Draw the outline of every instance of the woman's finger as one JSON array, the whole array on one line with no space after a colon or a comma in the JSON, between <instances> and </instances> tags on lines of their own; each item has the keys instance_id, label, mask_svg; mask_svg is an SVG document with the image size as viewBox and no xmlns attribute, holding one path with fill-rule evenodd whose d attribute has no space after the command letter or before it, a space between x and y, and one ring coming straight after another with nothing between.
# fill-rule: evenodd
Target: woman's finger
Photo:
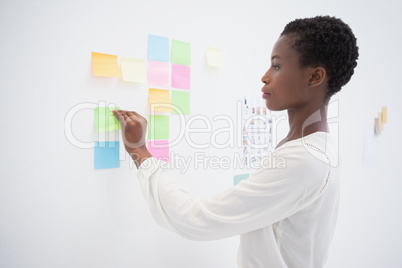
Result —
<instances>
[{"instance_id":1,"label":"woman's finger","mask_svg":"<svg viewBox=\"0 0 402 268\"><path fill-rule=\"evenodd\" d=\"M146 119L136 112L134 111L131 113L133 113L138 117L141 119L146 120Z\"/></svg>"},{"instance_id":2,"label":"woman's finger","mask_svg":"<svg viewBox=\"0 0 402 268\"><path fill-rule=\"evenodd\" d=\"M126 125L126 122L124 118L124 113L122 114L123 113L119 113L121 112L117 110L113 110L113 113L118 120L122 128L123 127Z\"/></svg>"},{"instance_id":3,"label":"woman's finger","mask_svg":"<svg viewBox=\"0 0 402 268\"><path fill-rule=\"evenodd\" d=\"M126 114L134 121L138 121L137 115L136 117L135 115L132 111L128 111Z\"/></svg>"},{"instance_id":4,"label":"woman's finger","mask_svg":"<svg viewBox=\"0 0 402 268\"><path fill-rule=\"evenodd\" d=\"M121 116L121 114L119 110L113 110L113 113L117 119L119 116Z\"/></svg>"},{"instance_id":5,"label":"woman's finger","mask_svg":"<svg viewBox=\"0 0 402 268\"><path fill-rule=\"evenodd\" d=\"M128 113L124 113L123 116L126 123L128 123L132 121L133 121L130 117L130 116L126 114Z\"/></svg>"},{"instance_id":6,"label":"woman's finger","mask_svg":"<svg viewBox=\"0 0 402 268\"><path fill-rule=\"evenodd\" d=\"M137 116L135 112L129 111L128 111L124 114L127 115L130 120L131 123L131 121L136 123L138 123L136 122L140 123L142 119L141 117Z\"/></svg>"},{"instance_id":7,"label":"woman's finger","mask_svg":"<svg viewBox=\"0 0 402 268\"><path fill-rule=\"evenodd\" d=\"M146 119L136 112L134 111L119 110L115 110L114 113L116 116L120 116L124 119L125 123L134 122L139 122L143 120L147 121L146 120Z\"/></svg>"},{"instance_id":8,"label":"woman's finger","mask_svg":"<svg viewBox=\"0 0 402 268\"><path fill-rule=\"evenodd\" d=\"M117 110L122 114L126 114L130 111L125 110Z\"/></svg>"}]
</instances>

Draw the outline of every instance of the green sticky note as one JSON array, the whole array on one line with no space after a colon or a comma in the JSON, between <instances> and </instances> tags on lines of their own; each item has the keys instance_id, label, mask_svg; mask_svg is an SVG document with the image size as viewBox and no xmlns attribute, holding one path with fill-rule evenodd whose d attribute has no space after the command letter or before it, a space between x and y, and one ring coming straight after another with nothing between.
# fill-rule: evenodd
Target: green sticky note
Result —
<instances>
[{"instance_id":1,"label":"green sticky note","mask_svg":"<svg viewBox=\"0 0 402 268\"><path fill-rule=\"evenodd\" d=\"M248 172L247 174L243 174L235 175L234 178L234 185L236 185L242 180L244 180L248 178L249 176Z\"/></svg>"},{"instance_id":2,"label":"green sticky note","mask_svg":"<svg viewBox=\"0 0 402 268\"><path fill-rule=\"evenodd\" d=\"M189 115L190 113L190 93L188 92L178 91L172 90L171 93L171 99L173 107L173 114L182 114Z\"/></svg>"},{"instance_id":3,"label":"green sticky note","mask_svg":"<svg viewBox=\"0 0 402 268\"><path fill-rule=\"evenodd\" d=\"M112 131L120 129L120 125L118 121L114 115L113 114L113 109L119 109L119 107L96 107L94 110L95 122L96 128L98 132L101 132Z\"/></svg>"},{"instance_id":4,"label":"green sticky note","mask_svg":"<svg viewBox=\"0 0 402 268\"><path fill-rule=\"evenodd\" d=\"M189 66L191 63L191 48L190 43L172 39L171 50L171 62L176 64L185 65Z\"/></svg>"},{"instance_id":5,"label":"green sticky note","mask_svg":"<svg viewBox=\"0 0 402 268\"><path fill-rule=\"evenodd\" d=\"M165 140L169 139L169 116L161 115L149 115L148 120L148 139L151 140Z\"/></svg>"}]
</instances>

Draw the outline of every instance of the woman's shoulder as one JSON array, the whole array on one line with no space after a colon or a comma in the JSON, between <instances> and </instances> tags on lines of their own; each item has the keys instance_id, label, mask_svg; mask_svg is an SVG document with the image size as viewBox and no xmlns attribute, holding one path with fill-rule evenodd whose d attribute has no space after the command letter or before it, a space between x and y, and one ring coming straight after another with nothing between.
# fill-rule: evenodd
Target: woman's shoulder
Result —
<instances>
[{"instance_id":1,"label":"woman's shoulder","mask_svg":"<svg viewBox=\"0 0 402 268\"><path fill-rule=\"evenodd\" d=\"M337 160L338 154L338 146L336 140L330 133L326 132L315 132L301 138L290 140L284 140L280 143L278 145L274 151L275 155L280 155L286 157L297 156L302 157L305 161L309 159L317 159L331 165Z\"/></svg>"}]
</instances>

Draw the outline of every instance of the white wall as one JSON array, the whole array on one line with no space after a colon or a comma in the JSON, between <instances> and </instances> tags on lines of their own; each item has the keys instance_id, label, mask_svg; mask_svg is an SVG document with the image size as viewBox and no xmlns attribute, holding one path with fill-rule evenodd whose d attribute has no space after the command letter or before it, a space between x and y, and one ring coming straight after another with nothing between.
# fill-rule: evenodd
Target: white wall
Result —
<instances>
[{"instance_id":1,"label":"white wall","mask_svg":"<svg viewBox=\"0 0 402 268\"><path fill-rule=\"evenodd\" d=\"M402 258L399 252L402 247L402 216L398 205L401 201L402 176L399 162L401 129L396 115L402 115L399 90L402 34L400 30L402 3L395 1L317 1L313 0L280 2L251 0L240 4L235 1L131 1L9 1L0 2L0 107L3 117L0 137L0 267L234 267L238 238L209 242L187 241L158 227L153 221L146 207L136 181L136 172L125 155L119 169L93 170L93 149L81 149L71 145L65 136L65 117L71 108L79 103L104 101L147 114L147 85L134 85L115 79L93 77L90 63L92 51L146 59L148 34L155 34L190 42L192 46L192 115L204 114L211 118L220 114L236 116L236 100L244 95L260 94L260 78L268 66L272 46L285 24L294 18L328 14L340 17L351 26L357 36L361 55L354 79L335 98L339 100L339 136L343 184L338 226L335 234L327 267L401 267ZM207 195L231 185L235 170L204 170L193 166L186 175L177 178L195 194ZM388 122L383 133L377 140L379 147L377 165L373 167L363 166L364 122L373 120L383 105L388 106ZM88 142L95 140L92 111L84 110L74 116L72 127L77 139ZM206 68L203 61L205 44L223 48L227 67L219 71ZM209 148L201 151L208 155L232 155L233 148L221 149ZM177 153L190 156L195 152L184 141L174 149ZM281 123L279 131L285 132L286 125ZM222 127L215 121L214 129Z\"/></svg>"}]
</instances>

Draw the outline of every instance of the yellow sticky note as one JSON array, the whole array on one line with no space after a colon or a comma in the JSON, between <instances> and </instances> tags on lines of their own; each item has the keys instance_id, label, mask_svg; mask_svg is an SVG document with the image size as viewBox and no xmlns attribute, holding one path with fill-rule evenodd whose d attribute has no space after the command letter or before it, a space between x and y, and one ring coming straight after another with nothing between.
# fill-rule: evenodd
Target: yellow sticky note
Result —
<instances>
[{"instance_id":1,"label":"yellow sticky note","mask_svg":"<svg viewBox=\"0 0 402 268\"><path fill-rule=\"evenodd\" d=\"M206 47L205 50L205 56L206 62L209 66L218 67L223 67L224 65L224 61L222 51L221 49L209 47Z\"/></svg>"},{"instance_id":2,"label":"yellow sticky note","mask_svg":"<svg viewBox=\"0 0 402 268\"><path fill-rule=\"evenodd\" d=\"M387 123L387 108L388 107L384 106L382 108L382 121L383 123Z\"/></svg>"},{"instance_id":3,"label":"yellow sticky note","mask_svg":"<svg viewBox=\"0 0 402 268\"><path fill-rule=\"evenodd\" d=\"M172 110L172 105L169 90L168 90L149 88L149 102L151 110L151 112L171 112Z\"/></svg>"},{"instance_id":4,"label":"yellow sticky note","mask_svg":"<svg viewBox=\"0 0 402 268\"><path fill-rule=\"evenodd\" d=\"M93 72L95 76L117 77L121 77L121 73L119 68L117 56L113 55L94 52L92 52L92 64Z\"/></svg>"},{"instance_id":5,"label":"yellow sticky note","mask_svg":"<svg viewBox=\"0 0 402 268\"><path fill-rule=\"evenodd\" d=\"M145 61L140 59L129 58L125 57L121 57L120 59L121 65L122 77L123 81L138 83L146 83L147 81L146 69L145 65Z\"/></svg>"}]
</instances>

